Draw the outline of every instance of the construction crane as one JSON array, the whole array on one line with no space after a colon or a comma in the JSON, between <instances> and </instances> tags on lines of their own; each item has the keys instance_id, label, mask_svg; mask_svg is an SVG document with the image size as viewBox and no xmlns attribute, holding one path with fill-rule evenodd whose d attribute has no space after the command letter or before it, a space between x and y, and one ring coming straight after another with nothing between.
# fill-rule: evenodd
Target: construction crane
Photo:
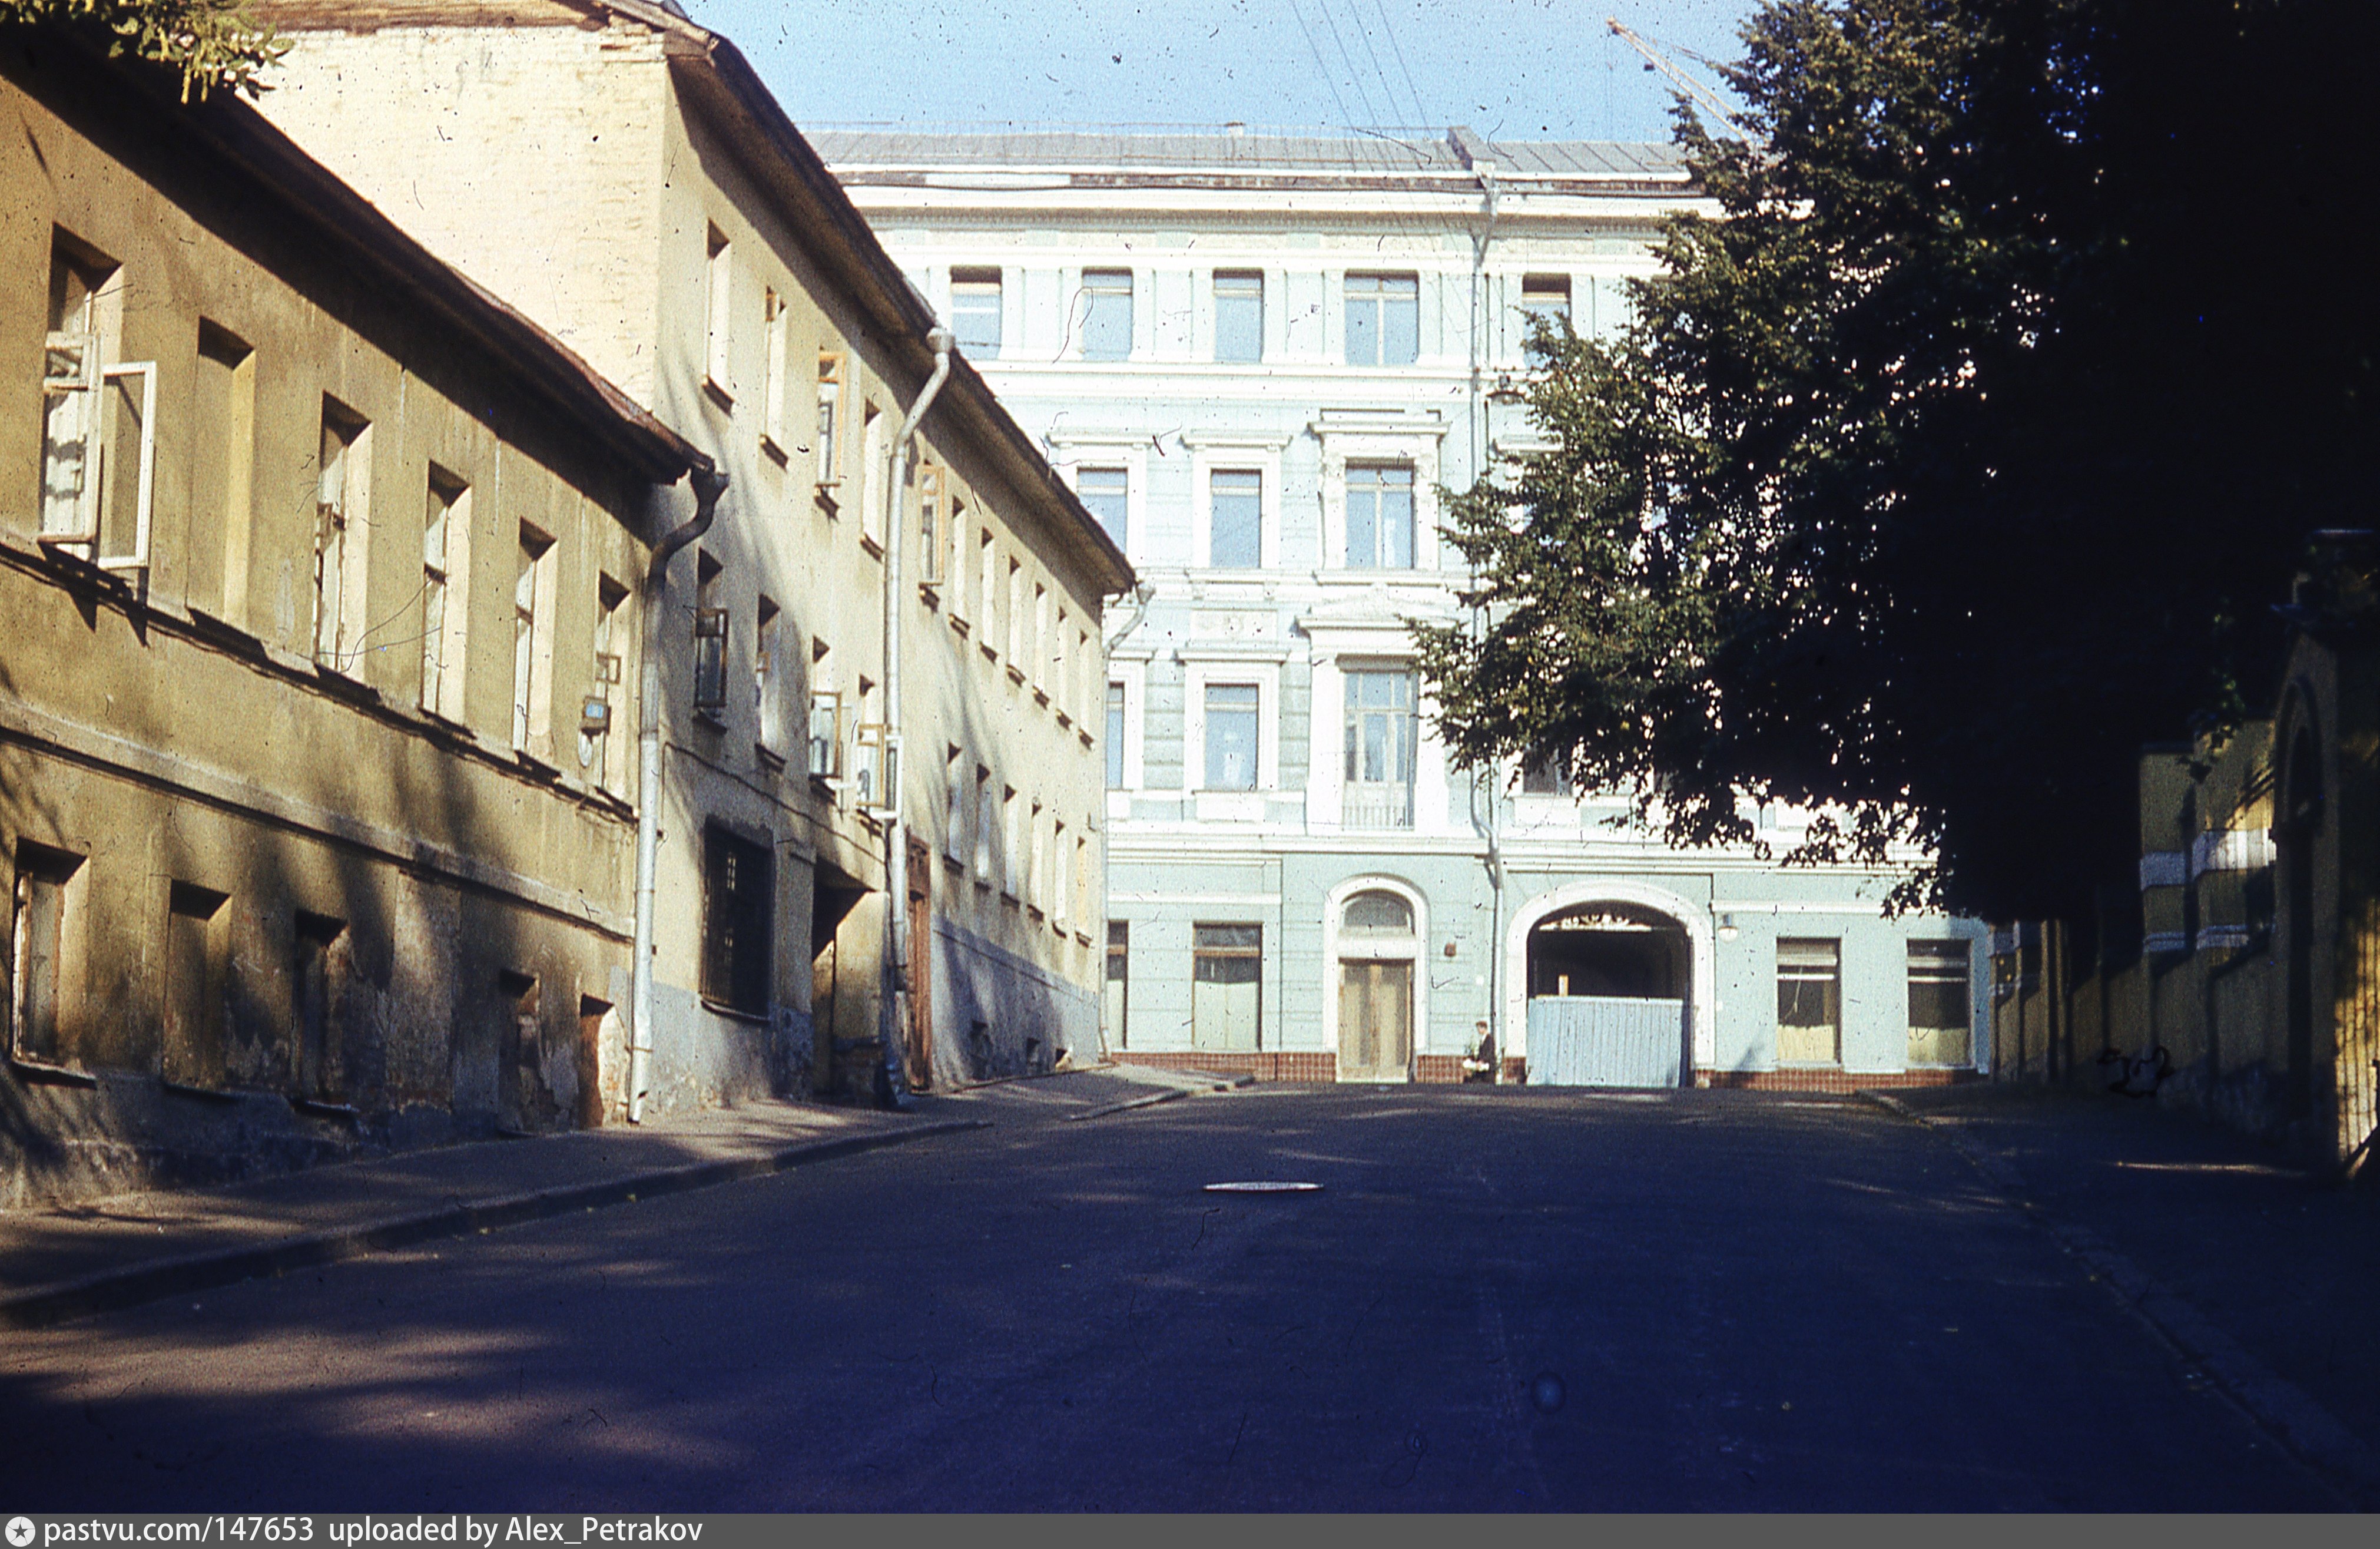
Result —
<instances>
[{"instance_id":1,"label":"construction crane","mask_svg":"<svg viewBox=\"0 0 2380 1549\"><path fill-rule=\"evenodd\" d=\"M1749 128L1706 87L1674 65L1644 37L1614 18L1607 18L1608 28L1647 61L1645 68L1659 72L1683 93L1733 129L1755 149L1766 149L1766 140Z\"/></svg>"}]
</instances>

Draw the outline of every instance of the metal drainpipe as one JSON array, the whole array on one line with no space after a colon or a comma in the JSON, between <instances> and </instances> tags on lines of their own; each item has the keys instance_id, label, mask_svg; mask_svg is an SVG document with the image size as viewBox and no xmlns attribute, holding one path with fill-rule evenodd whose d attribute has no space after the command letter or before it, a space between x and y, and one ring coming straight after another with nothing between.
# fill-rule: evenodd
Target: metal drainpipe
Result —
<instances>
[{"instance_id":1,"label":"metal drainpipe","mask_svg":"<svg viewBox=\"0 0 2380 1549\"><path fill-rule=\"evenodd\" d=\"M1492 164L1475 168L1484 196L1485 222L1474 238L1469 371L1471 470L1475 483L1481 475L1488 445L1486 401L1483 393L1483 343L1488 314L1485 287L1485 263L1497 222L1498 187ZM1495 1051L1492 1081L1501 1085L1507 1048L1501 992L1502 964L1501 920L1505 880L1500 848L1500 798L1492 769L1481 773L1475 787L1475 804L1483 787L1487 796L1487 871L1491 891L1491 924L1488 972L1489 1037ZM1475 626L1486 630L1485 611L1475 614ZM1475 568L1469 576L1474 587L1478 579Z\"/></svg>"},{"instance_id":2,"label":"metal drainpipe","mask_svg":"<svg viewBox=\"0 0 2380 1549\"><path fill-rule=\"evenodd\" d=\"M652 968L661 774L661 671L656 638L660 634L667 585L666 569L673 555L708 532L729 481L724 473L708 466L689 471L697 504L696 516L661 540L649 564L640 631L639 721L637 859L628 1079L628 1122L641 1124L652 1046L653 998Z\"/></svg>"},{"instance_id":3,"label":"metal drainpipe","mask_svg":"<svg viewBox=\"0 0 2380 1549\"><path fill-rule=\"evenodd\" d=\"M892 454L901 477L887 480L888 508L884 519L883 671L885 686L885 751L882 789L887 915L880 984L879 1031L881 1056L874 1093L880 1106L894 1107L902 1101L903 1055L898 1005L905 983L906 940L905 855L903 820L902 646L904 505L901 491L915 478L915 433L949 376L953 335L939 324L927 336L935 360L934 370L917 396L894 438Z\"/></svg>"}]
</instances>

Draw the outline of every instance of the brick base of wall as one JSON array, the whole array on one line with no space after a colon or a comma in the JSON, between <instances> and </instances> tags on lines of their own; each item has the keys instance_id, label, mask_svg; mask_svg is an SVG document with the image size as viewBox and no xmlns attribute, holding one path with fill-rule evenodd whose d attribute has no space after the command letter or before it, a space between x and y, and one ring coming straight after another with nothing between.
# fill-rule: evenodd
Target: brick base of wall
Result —
<instances>
[{"instance_id":1,"label":"brick base of wall","mask_svg":"<svg viewBox=\"0 0 2380 1549\"><path fill-rule=\"evenodd\" d=\"M1449 1055L1425 1055L1415 1056L1415 1079L1416 1083L1441 1084L1459 1084L1468 1078L1463 1067L1466 1056ZM1502 1079L1507 1084L1520 1084L1525 1079L1525 1058L1511 1057L1502 1061Z\"/></svg>"},{"instance_id":2,"label":"brick base of wall","mask_svg":"<svg viewBox=\"0 0 2380 1549\"><path fill-rule=\"evenodd\" d=\"M1915 1069L1898 1072L1848 1072L1836 1069L1782 1069L1768 1071L1726 1071L1703 1068L1695 1072L1695 1086L1720 1089L1848 1093L1862 1090L1937 1087L1981 1079L1975 1071L1961 1069Z\"/></svg>"},{"instance_id":3,"label":"brick base of wall","mask_svg":"<svg viewBox=\"0 0 2380 1549\"><path fill-rule=\"evenodd\" d=\"M1335 1055L1325 1051L1111 1051L1116 1063L1135 1064L1160 1068L1228 1074L1246 1074L1260 1081L1281 1081L1295 1083L1330 1083L1337 1079Z\"/></svg>"}]
</instances>

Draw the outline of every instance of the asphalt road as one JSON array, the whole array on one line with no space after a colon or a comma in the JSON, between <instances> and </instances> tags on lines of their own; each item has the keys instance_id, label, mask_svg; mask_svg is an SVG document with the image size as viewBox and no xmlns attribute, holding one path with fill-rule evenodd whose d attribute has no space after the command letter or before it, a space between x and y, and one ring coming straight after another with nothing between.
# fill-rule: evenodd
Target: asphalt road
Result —
<instances>
[{"instance_id":1,"label":"asphalt road","mask_svg":"<svg viewBox=\"0 0 2380 1549\"><path fill-rule=\"evenodd\" d=\"M1584 1094L1451 1089L1252 1090L1068 1123L1049 1095L1021 1089L976 1102L996 1127L688 1195L593 1212L0 1339L0 1509L463 1510L467 1509L2332 1510L2340 1506L1934 1137L1852 1102L1741 1093ZM1311 1179L1320 1192L1254 1199L1204 1193L1210 1180Z\"/></svg>"}]
</instances>

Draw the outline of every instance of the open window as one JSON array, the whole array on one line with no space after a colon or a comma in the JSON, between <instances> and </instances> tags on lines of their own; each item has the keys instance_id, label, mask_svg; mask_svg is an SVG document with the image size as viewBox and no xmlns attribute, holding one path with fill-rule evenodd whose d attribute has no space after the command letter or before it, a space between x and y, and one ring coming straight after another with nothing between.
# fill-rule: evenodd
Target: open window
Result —
<instances>
[{"instance_id":1,"label":"open window","mask_svg":"<svg viewBox=\"0 0 2380 1549\"><path fill-rule=\"evenodd\" d=\"M48 321L42 360L42 545L115 571L147 571L154 479L157 369L155 362L113 361L122 307L120 265L62 231L54 230Z\"/></svg>"}]
</instances>

